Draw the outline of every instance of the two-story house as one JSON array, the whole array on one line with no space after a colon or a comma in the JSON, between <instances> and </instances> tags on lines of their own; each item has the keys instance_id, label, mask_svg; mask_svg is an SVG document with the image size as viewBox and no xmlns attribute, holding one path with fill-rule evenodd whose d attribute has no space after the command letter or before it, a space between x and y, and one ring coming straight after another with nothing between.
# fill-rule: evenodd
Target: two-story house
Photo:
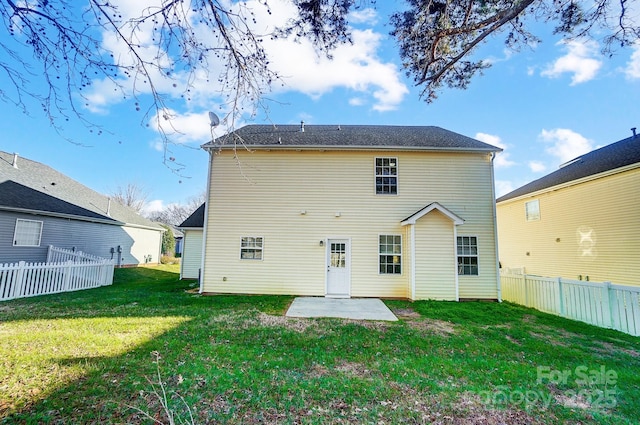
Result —
<instances>
[{"instance_id":1,"label":"two-story house","mask_svg":"<svg viewBox=\"0 0 640 425\"><path fill-rule=\"evenodd\" d=\"M206 205L201 293L284 294L341 297L376 297L455 300L500 298L497 256L493 170L493 158L500 149L471 138L437 127L299 125L248 125L202 146L210 153L208 201Z\"/></svg>"},{"instance_id":2,"label":"two-story house","mask_svg":"<svg viewBox=\"0 0 640 425\"><path fill-rule=\"evenodd\" d=\"M499 230L500 259L503 267L523 269L527 274L593 281L607 281L622 285L640 286L640 137L633 128L633 136L610 144L575 158L549 174L531 182L497 199L497 218Z\"/></svg>"}]
</instances>

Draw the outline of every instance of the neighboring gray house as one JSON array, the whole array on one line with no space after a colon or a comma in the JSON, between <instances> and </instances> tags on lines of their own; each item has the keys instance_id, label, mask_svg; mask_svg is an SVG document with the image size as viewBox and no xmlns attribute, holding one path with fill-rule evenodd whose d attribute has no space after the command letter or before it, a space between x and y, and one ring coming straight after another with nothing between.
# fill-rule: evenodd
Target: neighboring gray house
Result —
<instances>
[{"instance_id":1,"label":"neighboring gray house","mask_svg":"<svg viewBox=\"0 0 640 425\"><path fill-rule=\"evenodd\" d=\"M73 249L114 260L117 266L127 266L159 262L163 228L141 216L129 207L124 206L41 163L0 151L0 263L10 263L19 261L46 262L48 245L52 245L60 248Z\"/></svg>"},{"instance_id":2,"label":"neighboring gray house","mask_svg":"<svg viewBox=\"0 0 640 425\"><path fill-rule=\"evenodd\" d=\"M180 279L199 279L202 262L202 249L205 209L205 204L203 204L195 211L182 223L178 227L184 234L182 249Z\"/></svg>"}]
</instances>

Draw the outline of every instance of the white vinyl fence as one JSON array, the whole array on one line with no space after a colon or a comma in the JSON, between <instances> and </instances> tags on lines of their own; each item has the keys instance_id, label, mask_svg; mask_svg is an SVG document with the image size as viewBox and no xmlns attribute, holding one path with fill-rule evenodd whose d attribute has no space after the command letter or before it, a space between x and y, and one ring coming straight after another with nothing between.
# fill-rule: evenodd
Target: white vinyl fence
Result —
<instances>
[{"instance_id":1,"label":"white vinyl fence","mask_svg":"<svg viewBox=\"0 0 640 425\"><path fill-rule=\"evenodd\" d=\"M59 248L49 245L47 254L47 258L46 263L59 263L63 262L72 261L75 263L82 262L101 262L105 260L104 258L78 251Z\"/></svg>"},{"instance_id":2,"label":"white vinyl fence","mask_svg":"<svg viewBox=\"0 0 640 425\"><path fill-rule=\"evenodd\" d=\"M0 301L33 296L86 289L113 284L114 264L112 260L100 259L99 261L74 263L70 260L64 262L50 263L28 263L23 261L12 264L0 264Z\"/></svg>"},{"instance_id":3,"label":"white vinyl fence","mask_svg":"<svg viewBox=\"0 0 640 425\"><path fill-rule=\"evenodd\" d=\"M636 336L640 336L640 287L617 285L606 282L601 283L572 280L561 278L551 278L501 271L502 299L508 301L567 318L581 321L601 327L615 329Z\"/></svg>"}]
</instances>

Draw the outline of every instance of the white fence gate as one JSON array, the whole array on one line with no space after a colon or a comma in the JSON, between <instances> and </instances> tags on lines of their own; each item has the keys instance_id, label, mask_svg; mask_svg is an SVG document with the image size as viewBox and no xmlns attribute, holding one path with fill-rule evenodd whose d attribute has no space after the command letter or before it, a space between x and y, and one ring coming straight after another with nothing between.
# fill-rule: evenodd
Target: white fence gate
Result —
<instances>
[{"instance_id":1,"label":"white fence gate","mask_svg":"<svg viewBox=\"0 0 640 425\"><path fill-rule=\"evenodd\" d=\"M636 336L640 336L640 287L617 285L606 282L601 283L557 278L549 278L502 271L501 276L502 298L508 301L534 308L541 311L584 322L601 327L615 329Z\"/></svg>"},{"instance_id":2,"label":"white fence gate","mask_svg":"<svg viewBox=\"0 0 640 425\"><path fill-rule=\"evenodd\" d=\"M69 251L54 248L54 258L57 256L58 262L34 263L21 262L12 264L0 264L0 301L33 296L86 289L113 284L114 261ZM49 256L52 251L50 246Z\"/></svg>"}]
</instances>

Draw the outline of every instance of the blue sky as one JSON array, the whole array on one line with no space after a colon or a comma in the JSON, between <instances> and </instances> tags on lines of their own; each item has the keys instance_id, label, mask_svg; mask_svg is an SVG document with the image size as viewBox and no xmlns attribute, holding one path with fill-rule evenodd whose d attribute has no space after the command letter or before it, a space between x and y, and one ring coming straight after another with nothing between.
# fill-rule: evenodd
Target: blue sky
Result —
<instances>
[{"instance_id":1,"label":"blue sky","mask_svg":"<svg viewBox=\"0 0 640 425\"><path fill-rule=\"evenodd\" d=\"M332 62L317 56L309 45L279 40L266 45L272 64L284 76L283 83L269 95L268 112L260 111L252 118L246 114L241 123L320 124L436 125L504 148L496 161L496 188L498 196L553 171L560 164L583 153L630 136L632 127L640 126L638 99L640 92L640 46L617 50L612 58L602 57L598 41L579 41L568 43L553 35L551 25L536 23L531 27L543 42L515 53L505 51L501 35L491 38L475 52L475 56L491 60L493 66L474 79L467 90L444 89L434 103L428 104L418 98L420 91L403 72L394 40L388 35L388 5L378 3L378 8L361 10L354 18L354 44L338 48ZM159 135L144 117L145 95L141 97L143 111L137 111L134 102L112 97L112 88L97 81L90 95L91 101L83 111L88 119L103 125L103 132L91 131L77 121L62 122L62 135L55 131L36 104L30 105L30 117L11 104L1 102L3 131L2 149L44 163L95 190L106 194L129 183L140 185L149 193L149 209L160 208L171 203L183 203L205 190L208 155L198 147L211 137L207 114L210 109L224 116L216 87L209 83L197 82L197 95L189 103L178 100L172 103L175 126L181 130L166 153L162 151ZM258 21L262 26L271 20L286 19L288 7L272 0L273 13L268 15L258 6ZM163 164L165 158L175 158L170 164L181 164L185 167L179 174ZM5 87L10 83L0 73L0 83ZM217 128L214 135L220 136L225 128Z\"/></svg>"}]
</instances>

